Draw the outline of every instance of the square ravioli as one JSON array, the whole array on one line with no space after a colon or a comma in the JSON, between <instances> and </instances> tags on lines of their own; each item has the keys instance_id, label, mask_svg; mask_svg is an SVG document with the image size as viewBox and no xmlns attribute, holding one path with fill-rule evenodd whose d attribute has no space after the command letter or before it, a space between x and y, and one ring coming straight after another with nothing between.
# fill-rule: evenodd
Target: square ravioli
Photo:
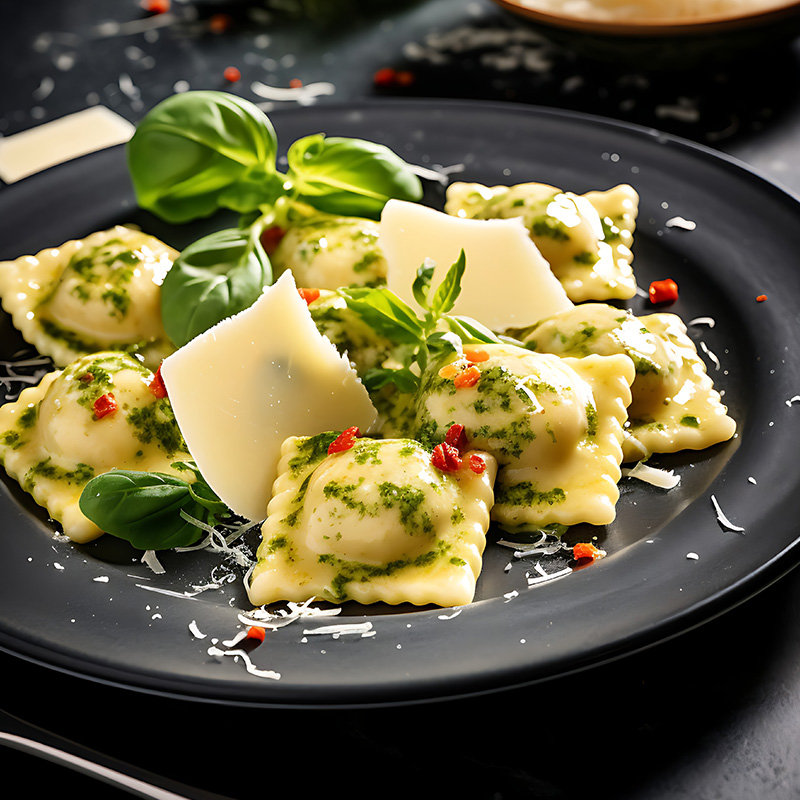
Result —
<instances>
[{"instance_id":1,"label":"square ravioli","mask_svg":"<svg viewBox=\"0 0 800 800\"><path fill-rule=\"evenodd\" d=\"M631 249L638 211L639 198L635 190L627 184L618 185L606 191L594 191L579 195L540 183L526 183L509 186L486 186L475 183L456 182L447 187L445 209L447 214L474 219L522 218L530 236L573 302L594 300L629 299L636 294L636 283L632 267L633 254Z\"/></svg>"},{"instance_id":2,"label":"square ravioli","mask_svg":"<svg viewBox=\"0 0 800 800\"><path fill-rule=\"evenodd\" d=\"M303 601L313 597L338 603L351 599L364 604L377 603L453 606L467 604L473 600L490 520L497 461L489 454L465 452L462 467L450 473L434 467L431 452L414 440L357 438L350 449L328 453L336 432L309 437L291 437L285 441L255 567L249 582L250 601L257 606L279 601Z\"/></svg>"},{"instance_id":3,"label":"square ravioli","mask_svg":"<svg viewBox=\"0 0 800 800\"><path fill-rule=\"evenodd\" d=\"M113 469L129 469L182 475L170 466L174 461L190 460L167 397L157 397L151 387L153 373L132 357L122 353L107 352L94 354L75 361L64 370L47 373L37 386L26 388L17 400L0 406L0 460L9 475L62 525L64 533L72 540L83 543L98 537L104 532L81 512L79 502L84 486L95 476Z\"/></svg>"},{"instance_id":4,"label":"square ravioli","mask_svg":"<svg viewBox=\"0 0 800 800\"><path fill-rule=\"evenodd\" d=\"M675 314L661 312L637 317L630 313L605 304L586 304L552 316L518 333L529 347L540 352L580 358L591 353L601 355L624 354L631 358L636 370L623 447L625 461L639 460L655 453L671 453L686 449L699 450L730 439L736 432L736 422L730 417L682 320Z\"/></svg>"},{"instance_id":5,"label":"square ravioli","mask_svg":"<svg viewBox=\"0 0 800 800\"><path fill-rule=\"evenodd\" d=\"M634 373L633 364L627 356L592 356L581 360L537 353L512 344L488 344L431 368L423 378L417 409L417 438L438 441L452 424L463 425L470 445L493 454L499 462L492 518L506 528L586 524L603 525L614 521L622 456L621 445Z\"/></svg>"},{"instance_id":6,"label":"square ravioli","mask_svg":"<svg viewBox=\"0 0 800 800\"><path fill-rule=\"evenodd\" d=\"M174 350L163 328L161 313L161 283L179 253L157 239L134 228L118 226L38 253L0 263L0 301L24 339L42 354L51 357L57 367L64 367L81 356L105 350L123 351L140 355L147 366L156 370L162 358Z\"/></svg>"}]
</instances>

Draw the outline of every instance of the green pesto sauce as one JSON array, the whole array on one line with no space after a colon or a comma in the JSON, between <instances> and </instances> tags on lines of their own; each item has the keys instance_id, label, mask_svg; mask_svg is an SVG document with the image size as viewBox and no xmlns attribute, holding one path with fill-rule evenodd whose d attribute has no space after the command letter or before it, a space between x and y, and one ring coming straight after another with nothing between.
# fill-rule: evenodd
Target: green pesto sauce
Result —
<instances>
[{"instance_id":1,"label":"green pesto sauce","mask_svg":"<svg viewBox=\"0 0 800 800\"><path fill-rule=\"evenodd\" d=\"M330 444L339 436L337 431L325 432L309 437L304 437L295 442L298 453L289 460L288 465L291 471L295 473L307 466L314 466L326 457Z\"/></svg>"},{"instance_id":2,"label":"green pesto sauce","mask_svg":"<svg viewBox=\"0 0 800 800\"><path fill-rule=\"evenodd\" d=\"M161 399L154 403L143 407L136 407L129 410L126 416L126 421L133 429L138 440L144 444L149 444L155 441L170 458L179 450L186 450L185 443L179 429L171 406L168 400Z\"/></svg>"},{"instance_id":3,"label":"green pesto sauce","mask_svg":"<svg viewBox=\"0 0 800 800\"><path fill-rule=\"evenodd\" d=\"M599 254L595 252L585 251L575 255L572 260L577 264L582 266L593 267L599 260Z\"/></svg>"},{"instance_id":4,"label":"green pesto sauce","mask_svg":"<svg viewBox=\"0 0 800 800\"><path fill-rule=\"evenodd\" d=\"M22 438L20 432L15 430L9 430L0 434L0 444L13 450L17 450L26 443L26 440Z\"/></svg>"},{"instance_id":5,"label":"green pesto sauce","mask_svg":"<svg viewBox=\"0 0 800 800\"><path fill-rule=\"evenodd\" d=\"M585 406L587 421L587 437L593 437L597 434L599 421L599 416L597 410L593 404L590 402Z\"/></svg>"},{"instance_id":6,"label":"green pesto sauce","mask_svg":"<svg viewBox=\"0 0 800 800\"><path fill-rule=\"evenodd\" d=\"M620 240L621 236L620 228L618 227L617 223L621 218L615 220L607 215L601 219L601 222L605 241L611 243Z\"/></svg>"},{"instance_id":7,"label":"green pesto sauce","mask_svg":"<svg viewBox=\"0 0 800 800\"><path fill-rule=\"evenodd\" d=\"M374 465L378 465L382 463L379 454L382 443L378 440L360 438L355 443L353 449L353 458L356 463L360 465L364 465L368 462Z\"/></svg>"},{"instance_id":8,"label":"green pesto sauce","mask_svg":"<svg viewBox=\"0 0 800 800\"><path fill-rule=\"evenodd\" d=\"M436 548L413 558L403 559L398 559L383 565L373 565L357 562L342 560L331 554L324 554L319 556L319 563L330 565L336 569L337 573L330 585L332 597L336 602L343 602L349 598L347 587L352 582L367 582L376 578L387 577L407 568L423 568L431 565L440 558L446 555L450 548L449 543L437 542ZM459 559L455 561L451 558L449 563L464 562Z\"/></svg>"},{"instance_id":9,"label":"green pesto sauce","mask_svg":"<svg viewBox=\"0 0 800 800\"><path fill-rule=\"evenodd\" d=\"M52 464L50 457L36 464L27 471L21 482L22 487L29 492L33 490L39 478L55 481L62 481L78 485L82 485L88 482L94 475L94 470L91 466L81 463L77 464L75 468L71 470Z\"/></svg>"},{"instance_id":10,"label":"green pesto sauce","mask_svg":"<svg viewBox=\"0 0 800 800\"><path fill-rule=\"evenodd\" d=\"M138 352L147 346L148 342L142 341L131 343L101 343L82 338L74 332L43 316L39 316L38 322L46 336L55 341L60 341L74 351L87 354L94 353L100 350L112 350L126 353L132 355Z\"/></svg>"},{"instance_id":11,"label":"green pesto sauce","mask_svg":"<svg viewBox=\"0 0 800 800\"><path fill-rule=\"evenodd\" d=\"M421 489L407 485L400 486L390 482L384 482L378 485L378 489L383 507L387 509L398 508L401 523L411 534L421 531L426 534L433 532L433 524L428 514L422 508L425 501L425 493Z\"/></svg>"},{"instance_id":12,"label":"green pesto sauce","mask_svg":"<svg viewBox=\"0 0 800 800\"><path fill-rule=\"evenodd\" d=\"M369 506L362 501L356 499L352 496L363 482L363 479L356 484L341 484L334 481L328 482L323 488L323 493L326 499L334 499L340 502L348 509L356 512L362 517L366 516L375 517L377 509L373 506Z\"/></svg>"},{"instance_id":13,"label":"green pesto sauce","mask_svg":"<svg viewBox=\"0 0 800 800\"><path fill-rule=\"evenodd\" d=\"M700 421L697 416L691 415L685 415L680 419L680 424L687 427L698 428L700 427Z\"/></svg>"},{"instance_id":14,"label":"green pesto sauce","mask_svg":"<svg viewBox=\"0 0 800 800\"><path fill-rule=\"evenodd\" d=\"M520 506L557 505L563 502L566 498L564 490L558 487L548 491L543 492L537 489L535 484L530 481L523 481L513 485L496 487L495 494L495 503L499 505Z\"/></svg>"},{"instance_id":15,"label":"green pesto sauce","mask_svg":"<svg viewBox=\"0 0 800 800\"><path fill-rule=\"evenodd\" d=\"M38 418L39 408L39 404L29 406L18 418L17 427L24 429L30 429L35 425Z\"/></svg>"},{"instance_id":16,"label":"green pesto sauce","mask_svg":"<svg viewBox=\"0 0 800 800\"><path fill-rule=\"evenodd\" d=\"M518 459L530 442L536 440L536 434L531 430L527 419L513 420L503 427L493 428L487 425L477 428L473 435L475 439L489 440L492 444L491 449L511 458Z\"/></svg>"},{"instance_id":17,"label":"green pesto sauce","mask_svg":"<svg viewBox=\"0 0 800 800\"><path fill-rule=\"evenodd\" d=\"M544 215L529 220L529 229L533 237L537 237L551 239L558 242L569 242L571 238L565 226L560 221L553 217Z\"/></svg>"}]
</instances>

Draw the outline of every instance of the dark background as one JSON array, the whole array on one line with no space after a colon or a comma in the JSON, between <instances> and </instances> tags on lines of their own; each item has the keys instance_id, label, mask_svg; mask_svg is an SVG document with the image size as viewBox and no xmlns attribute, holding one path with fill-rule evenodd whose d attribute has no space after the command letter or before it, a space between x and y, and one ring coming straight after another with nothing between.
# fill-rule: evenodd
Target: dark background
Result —
<instances>
[{"instance_id":1,"label":"dark background","mask_svg":"<svg viewBox=\"0 0 800 800\"><path fill-rule=\"evenodd\" d=\"M439 704L332 712L237 708L157 697L90 682L0 654L3 683L0 706L12 713L116 757L232 797L344 797L585 798L603 796L624 800L795 798L800 796L800 577L795 571L733 610L673 640L609 664L532 687ZM744 50L725 63L707 59L655 71L643 55L596 61L549 40L497 9L489 0L411 2L321 3L315 16L292 16L257 2L173 2L170 14L152 16L133 0L34 0L1 6L0 133L8 135L100 102L135 123L157 101L183 89L225 89L264 103L251 89L254 80L275 86L333 84L317 104L390 96L502 100L590 112L673 133L735 156L793 192L800 192L799 44L783 41L764 51ZM6 748L0 754L6 792L20 774L29 793L62 791L86 798L125 796L83 776ZM375 71L387 67L409 74L401 85L375 85ZM241 80L230 84L222 74L231 65L241 70ZM297 105L293 99L267 102L265 109Z\"/></svg>"}]
</instances>

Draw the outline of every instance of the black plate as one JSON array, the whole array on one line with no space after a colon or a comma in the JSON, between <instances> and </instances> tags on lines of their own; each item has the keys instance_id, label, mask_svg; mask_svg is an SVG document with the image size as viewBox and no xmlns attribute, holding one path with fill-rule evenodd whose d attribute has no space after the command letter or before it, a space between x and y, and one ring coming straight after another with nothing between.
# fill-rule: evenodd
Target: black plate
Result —
<instances>
[{"instance_id":1,"label":"black plate","mask_svg":"<svg viewBox=\"0 0 800 800\"><path fill-rule=\"evenodd\" d=\"M459 167L453 178L494 184L536 180L579 192L630 182L641 196L634 262L640 286L670 276L680 284L680 300L669 309L685 318L712 317L716 324L689 327L740 429L734 441L702 452L659 458L655 465L677 470L683 481L669 492L624 478L616 523L595 532L610 556L562 579L528 587L525 573L536 574L533 560L515 561L510 551L490 541L475 603L460 610L346 607L340 621L373 623L373 637L303 635L319 621L298 622L271 634L250 656L256 668L280 672L280 681L248 674L243 661L207 655L212 638L230 639L240 627L236 611L248 608L239 574L208 555L164 554L165 575L157 575L108 537L83 548L55 538L45 515L7 478L0 499L0 648L25 658L94 680L187 698L265 705L348 706L453 697L537 682L621 656L694 627L751 596L795 565L800 503L800 405L790 402L800 391L800 269L800 204L742 165L709 150L651 131L574 114L514 106L431 102L392 102L286 111L272 115L283 149L297 137L318 131L385 142L410 161L427 167ZM0 193L1 258L12 258L129 220L179 248L222 220L171 228L135 208L121 147L46 171ZM3 316L3 358L10 358L21 342ZM715 496L724 512L745 532L727 531L719 522L710 496ZM228 576L231 582L189 598L193 586ZM666 224L677 216L697 223L694 231ZM428 201L442 203L442 186L430 183ZM642 297L629 304L639 315L653 310Z\"/></svg>"}]
</instances>

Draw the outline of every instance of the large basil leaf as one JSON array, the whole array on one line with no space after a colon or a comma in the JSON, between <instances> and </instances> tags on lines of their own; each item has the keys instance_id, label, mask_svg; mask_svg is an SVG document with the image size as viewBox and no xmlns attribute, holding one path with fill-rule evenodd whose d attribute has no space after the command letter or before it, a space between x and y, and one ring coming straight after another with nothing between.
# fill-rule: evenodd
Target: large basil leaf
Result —
<instances>
[{"instance_id":1,"label":"large basil leaf","mask_svg":"<svg viewBox=\"0 0 800 800\"><path fill-rule=\"evenodd\" d=\"M281 192L282 179L275 174L276 135L270 120L253 103L227 93L214 91L193 91L171 96L152 109L138 125L127 149L129 170L139 205L174 223L207 216L222 207L245 213L271 201Z\"/></svg>"},{"instance_id":2,"label":"large basil leaf","mask_svg":"<svg viewBox=\"0 0 800 800\"><path fill-rule=\"evenodd\" d=\"M161 292L161 309L166 333L176 346L180 347L217 323L251 306L272 281L272 269L269 259L259 239L260 227L255 225L245 229L225 229L201 238L184 249L164 279Z\"/></svg>"},{"instance_id":3,"label":"large basil leaf","mask_svg":"<svg viewBox=\"0 0 800 800\"><path fill-rule=\"evenodd\" d=\"M413 201L420 200L423 193L421 181L412 171L407 163L386 146L359 139L326 137L321 133L299 139L292 144L287 152L288 168L287 177L300 198L320 210L330 213L370 217L378 217L384 205L391 198Z\"/></svg>"},{"instance_id":4,"label":"large basil leaf","mask_svg":"<svg viewBox=\"0 0 800 800\"><path fill-rule=\"evenodd\" d=\"M201 482L202 495L195 491L190 483L165 473L115 470L93 477L83 489L79 503L82 513L108 534L127 540L137 549L146 550L167 549L195 544L204 535L204 531L182 517L181 511L203 522L210 517L213 522L215 512L226 507L212 494L207 500L210 490Z\"/></svg>"}]
</instances>

